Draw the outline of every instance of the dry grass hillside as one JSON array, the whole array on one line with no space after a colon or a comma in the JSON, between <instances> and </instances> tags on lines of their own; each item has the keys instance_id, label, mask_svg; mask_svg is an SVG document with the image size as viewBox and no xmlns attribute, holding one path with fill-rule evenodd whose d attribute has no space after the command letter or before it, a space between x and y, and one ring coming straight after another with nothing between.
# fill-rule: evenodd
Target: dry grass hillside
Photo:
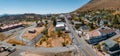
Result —
<instances>
[{"instance_id":1,"label":"dry grass hillside","mask_svg":"<svg viewBox=\"0 0 120 56\"><path fill-rule=\"evenodd\" d=\"M91 10L104 9L114 10L119 9L120 11L120 0L92 0L90 1L82 7L77 10L76 11L76 12L81 11Z\"/></svg>"},{"instance_id":2,"label":"dry grass hillside","mask_svg":"<svg viewBox=\"0 0 120 56\"><path fill-rule=\"evenodd\" d=\"M8 37L2 33L0 33L0 41L2 41L6 39Z\"/></svg>"}]
</instances>

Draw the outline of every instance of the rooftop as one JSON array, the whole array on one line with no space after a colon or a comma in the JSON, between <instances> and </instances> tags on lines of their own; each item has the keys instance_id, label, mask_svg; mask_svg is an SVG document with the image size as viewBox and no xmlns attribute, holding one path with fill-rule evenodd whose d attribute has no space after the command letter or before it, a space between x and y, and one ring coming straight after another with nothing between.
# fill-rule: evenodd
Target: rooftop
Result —
<instances>
[{"instance_id":1,"label":"rooftop","mask_svg":"<svg viewBox=\"0 0 120 56\"><path fill-rule=\"evenodd\" d=\"M115 30L106 28L104 29L99 29L98 27L98 29L88 32L87 35L89 39L92 38L99 36L101 36L103 34L107 34L111 32L115 32Z\"/></svg>"},{"instance_id":2,"label":"rooftop","mask_svg":"<svg viewBox=\"0 0 120 56\"><path fill-rule=\"evenodd\" d=\"M106 40L105 43L108 47L112 47L117 44L117 42L113 40Z\"/></svg>"},{"instance_id":3,"label":"rooftop","mask_svg":"<svg viewBox=\"0 0 120 56\"><path fill-rule=\"evenodd\" d=\"M55 20L58 22L59 22L63 21L60 19Z\"/></svg>"},{"instance_id":4,"label":"rooftop","mask_svg":"<svg viewBox=\"0 0 120 56\"><path fill-rule=\"evenodd\" d=\"M65 23L63 22L57 22L56 28L57 27L65 26Z\"/></svg>"},{"instance_id":5,"label":"rooftop","mask_svg":"<svg viewBox=\"0 0 120 56\"><path fill-rule=\"evenodd\" d=\"M100 29L99 32L103 34L107 34L111 32L115 32L115 30L111 29Z\"/></svg>"},{"instance_id":6,"label":"rooftop","mask_svg":"<svg viewBox=\"0 0 120 56\"><path fill-rule=\"evenodd\" d=\"M95 30L88 32L89 37L91 38L96 37L101 35L101 33L99 31Z\"/></svg>"},{"instance_id":7,"label":"rooftop","mask_svg":"<svg viewBox=\"0 0 120 56\"><path fill-rule=\"evenodd\" d=\"M10 28L15 26L22 25L22 23L15 23L17 24L6 25L2 27L0 27L1 29L5 29Z\"/></svg>"}]
</instances>

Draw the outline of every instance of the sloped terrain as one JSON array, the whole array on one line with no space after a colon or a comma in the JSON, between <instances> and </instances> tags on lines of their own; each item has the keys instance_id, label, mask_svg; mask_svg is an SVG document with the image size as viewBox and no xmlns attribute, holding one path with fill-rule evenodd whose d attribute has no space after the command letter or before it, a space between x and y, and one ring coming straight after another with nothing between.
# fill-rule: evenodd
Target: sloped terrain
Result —
<instances>
[{"instance_id":1,"label":"sloped terrain","mask_svg":"<svg viewBox=\"0 0 120 56\"><path fill-rule=\"evenodd\" d=\"M101 9L114 10L120 10L120 0L92 0L90 1L82 7L77 10L76 11L76 12L81 11L94 10Z\"/></svg>"}]
</instances>

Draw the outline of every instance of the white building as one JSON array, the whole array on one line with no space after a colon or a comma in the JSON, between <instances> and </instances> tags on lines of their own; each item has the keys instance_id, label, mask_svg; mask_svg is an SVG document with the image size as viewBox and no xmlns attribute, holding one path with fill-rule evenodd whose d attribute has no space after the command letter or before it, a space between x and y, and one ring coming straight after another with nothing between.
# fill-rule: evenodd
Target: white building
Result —
<instances>
[{"instance_id":1,"label":"white building","mask_svg":"<svg viewBox=\"0 0 120 56\"><path fill-rule=\"evenodd\" d=\"M56 30L65 30L65 23L63 22L57 22L56 26Z\"/></svg>"}]
</instances>

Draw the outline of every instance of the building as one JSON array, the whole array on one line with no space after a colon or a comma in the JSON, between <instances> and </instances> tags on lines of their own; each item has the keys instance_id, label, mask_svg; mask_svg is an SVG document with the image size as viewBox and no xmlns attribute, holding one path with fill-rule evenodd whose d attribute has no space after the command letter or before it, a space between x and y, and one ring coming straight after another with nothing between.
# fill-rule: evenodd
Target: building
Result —
<instances>
[{"instance_id":1,"label":"building","mask_svg":"<svg viewBox=\"0 0 120 56\"><path fill-rule=\"evenodd\" d=\"M21 23L17 23L15 24L7 25L0 27L0 32L7 31L15 28L22 27L24 25Z\"/></svg>"},{"instance_id":2,"label":"building","mask_svg":"<svg viewBox=\"0 0 120 56\"><path fill-rule=\"evenodd\" d=\"M82 26L78 29L82 31L89 30L89 27L85 25Z\"/></svg>"},{"instance_id":3,"label":"building","mask_svg":"<svg viewBox=\"0 0 120 56\"><path fill-rule=\"evenodd\" d=\"M61 18L64 18L64 15L62 14L58 16Z\"/></svg>"},{"instance_id":4,"label":"building","mask_svg":"<svg viewBox=\"0 0 120 56\"><path fill-rule=\"evenodd\" d=\"M81 26L82 24L82 22L72 20L72 21L74 25L78 25Z\"/></svg>"},{"instance_id":5,"label":"building","mask_svg":"<svg viewBox=\"0 0 120 56\"><path fill-rule=\"evenodd\" d=\"M116 35L115 30L106 28L102 28L98 29L91 31L86 34L86 40L89 42L87 43L94 44L100 43L99 42L109 38L115 35Z\"/></svg>"},{"instance_id":6,"label":"building","mask_svg":"<svg viewBox=\"0 0 120 56\"><path fill-rule=\"evenodd\" d=\"M111 55L111 56L120 55L120 47L118 43L116 41L112 40L106 40L104 43L104 50L108 52L107 53Z\"/></svg>"},{"instance_id":7,"label":"building","mask_svg":"<svg viewBox=\"0 0 120 56\"><path fill-rule=\"evenodd\" d=\"M65 23L63 22L57 22L55 29L58 30L65 30Z\"/></svg>"},{"instance_id":8,"label":"building","mask_svg":"<svg viewBox=\"0 0 120 56\"><path fill-rule=\"evenodd\" d=\"M58 22L62 22L62 20L60 19L55 20Z\"/></svg>"},{"instance_id":9,"label":"building","mask_svg":"<svg viewBox=\"0 0 120 56\"><path fill-rule=\"evenodd\" d=\"M45 24L42 22L37 22L36 25L37 23L37 27L41 27Z\"/></svg>"},{"instance_id":10,"label":"building","mask_svg":"<svg viewBox=\"0 0 120 56\"><path fill-rule=\"evenodd\" d=\"M79 29L80 26L82 26L82 22L72 20L72 24L76 27L75 28Z\"/></svg>"},{"instance_id":11,"label":"building","mask_svg":"<svg viewBox=\"0 0 120 56\"><path fill-rule=\"evenodd\" d=\"M66 18L70 20L72 20L72 18L70 14L66 14Z\"/></svg>"}]
</instances>

